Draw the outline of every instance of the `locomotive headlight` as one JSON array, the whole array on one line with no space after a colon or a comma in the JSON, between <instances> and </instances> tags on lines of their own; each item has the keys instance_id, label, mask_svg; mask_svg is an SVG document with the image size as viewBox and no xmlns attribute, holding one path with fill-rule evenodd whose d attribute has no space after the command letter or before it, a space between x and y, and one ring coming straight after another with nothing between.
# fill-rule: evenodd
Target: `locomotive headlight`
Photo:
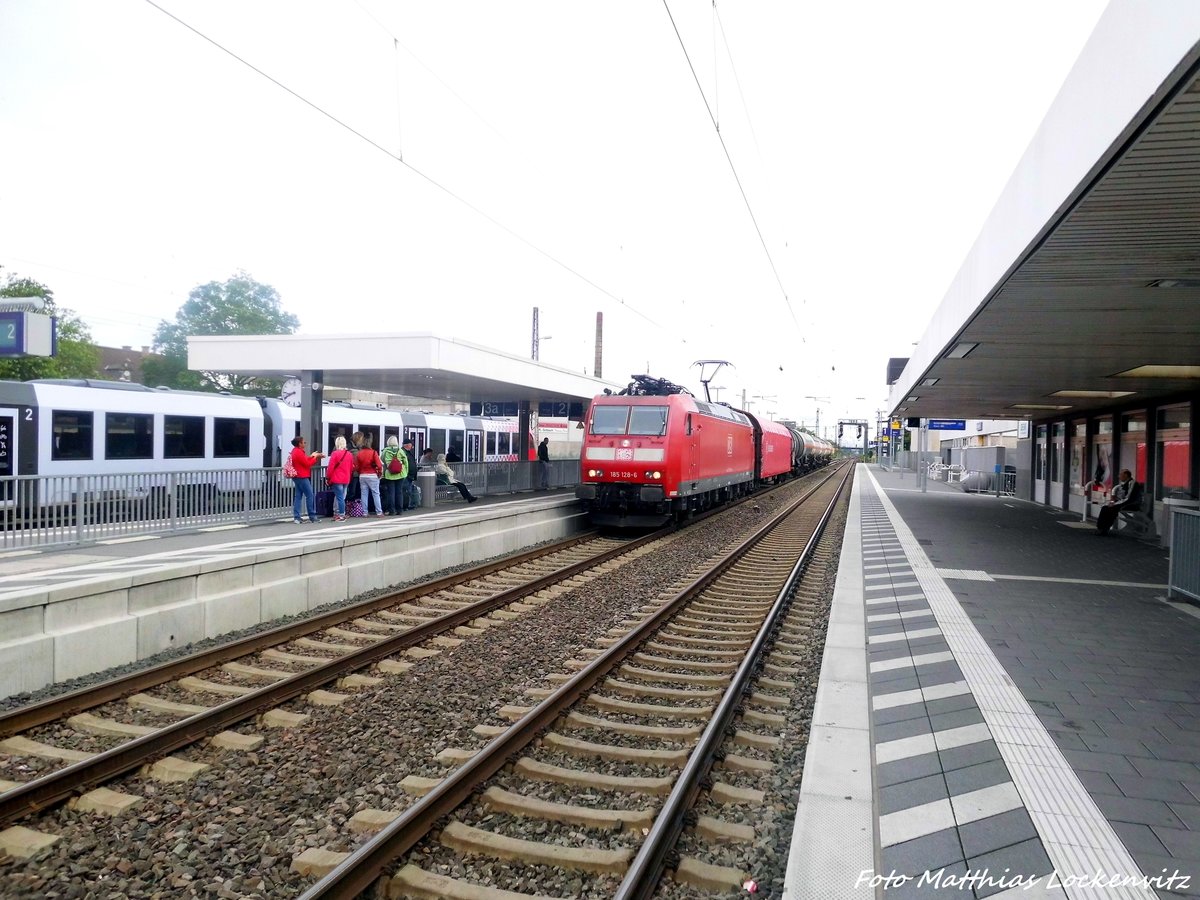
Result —
<instances>
[{"instance_id":1,"label":"locomotive headlight","mask_svg":"<svg viewBox=\"0 0 1200 900\"><path fill-rule=\"evenodd\" d=\"M647 477L656 480L661 480L662 475L660 471L652 471L647 473Z\"/></svg>"},{"instance_id":2,"label":"locomotive headlight","mask_svg":"<svg viewBox=\"0 0 1200 900\"><path fill-rule=\"evenodd\" d=\"M588 469L588 477L592 478L603 477L604 473L603 470L595 469Z\"/></svg>"}]
</instances>

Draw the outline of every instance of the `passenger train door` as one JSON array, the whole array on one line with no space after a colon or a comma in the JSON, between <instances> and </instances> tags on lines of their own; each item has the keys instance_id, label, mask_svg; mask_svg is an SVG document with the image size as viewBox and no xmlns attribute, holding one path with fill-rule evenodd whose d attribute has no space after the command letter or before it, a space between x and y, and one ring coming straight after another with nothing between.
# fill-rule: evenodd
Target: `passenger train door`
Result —
<instances>
[{"instance_id":1,"label":"passenger train door","mask_svg":"<svg viewBox=\"0 0 1200 900\"><path fill-rule=\"evenodd\" d=\"M16 496L15 477L18 473L17 460L17 432L19 411L15 408L0 408L0 509L13 505Z\"/></svg>"}]
</instances>

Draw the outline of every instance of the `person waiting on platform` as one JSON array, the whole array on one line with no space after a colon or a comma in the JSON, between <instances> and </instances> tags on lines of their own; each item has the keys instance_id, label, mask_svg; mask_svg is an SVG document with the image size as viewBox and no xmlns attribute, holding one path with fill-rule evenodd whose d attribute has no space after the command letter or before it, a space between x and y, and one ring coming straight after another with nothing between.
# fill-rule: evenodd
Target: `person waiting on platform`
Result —
<instances>
[{"instance_id":1,"label":"person waiting on platform","mask_svg":"<svg viewBox=\"0 0 1200 900\"><path fill-rule=\"evenodd\" d=\"M297 436L291 441L293 449L289 454L292 472L291 478L295 487L293 502L294 524L301 524L301 498L306 506L309 522L317 522L315 497L311 480L311 470L325 454L319 451L309 455L306 450L304 437Z\"/></svg>"},{"instance_id":2,"label":"person waiting on platform","mask_svg":"<svg viewBox=\"0 0 1200 900\"><path fill-rule=\"evenodd\" d=\"M414 441L410 438L406 438L402 445L402 449L408 459L408 469L402 492L404 510L416 508L420 505L419 489L416 482L418 468L418 464L414 449Z\"/></svg>"},{"instance_id":3,"label":"person waiting on platform","mask_svg":"<svg viewBox=\"0 0 1200 900\"><path fill-rule=\"evenodd\" d=\"M466 485L455 477L453 470L446 465L446 454L438 454L434 468L437 484L453 485L458 489L462 497L469 503L475 503L479 498L473 496Z\"/></svg>"},{"instance_id":4,"label":"person waiting on platform","mask_svg":"<svg viewBox=\"0 0 1200 900\"><path fill-rule=\"evenodd\" d=\"M335 499L334 520L339 522L346 520L346 492L355 469L355 457L347 448L347 442L344 436L338 434L334 443L335 449L329 458L326 470L326 480L334 489Z\"/></svg>"},{"instance_id":5,"label":"person waiting on platform","mask_svg":"<svg viewBox=\"0 0 1200 900\"><path fill-rule=\"evenodd\" d=\"M370 515L372 501L378 517L384 517L384 512L380 489L380 477L383 473L383 464L379 455L373 448L373 438L371 434L362 434L361 444L355 458L355 465L361 487L361 501L364 515Z\"/></svg>"},{"instance_id":6,"label":"person waiting on platform","mask_svg":"<svg viewBox=\"0 0 1200 900\"><path fill-rule=\"evenodd\" d=\"M382 455L383 474L380 486L382 497L384 514L391 516L400 515L403 507L403 492L408 473L408 457L400 447L396 435L387 437L386 446Z\"/></svg>"},{"instance_id":7,"label":"person waiting on platform","mask_svg":"<svg viewBox=\"0 0 1200 900\"><path fill-rule=\"evenodd\" d=\"M1113 488L1110 499L1100 510L1097 520L1097 532L1101 535L1106 535L1115 523L1119 513L1123 511L1137 511L1141 505L1143 494L1142 486L1137 482L1133 480L1131 471L1127 469L1122 469L1119 474L1119 481Z\"/></svg>"},{"instance_id":8,"label":"person waiting on platform","mask_svg":"<svg viewBox=\"0 0 1200 900\"><path fill-rule=\"evenodd\" d=\"M549 437L542 440L538 446L537 451L539 463L539 483L538 490L545 490L549 489L550 470L550 462L548 445L549 443Z\"/></svg>"}]
</instances>

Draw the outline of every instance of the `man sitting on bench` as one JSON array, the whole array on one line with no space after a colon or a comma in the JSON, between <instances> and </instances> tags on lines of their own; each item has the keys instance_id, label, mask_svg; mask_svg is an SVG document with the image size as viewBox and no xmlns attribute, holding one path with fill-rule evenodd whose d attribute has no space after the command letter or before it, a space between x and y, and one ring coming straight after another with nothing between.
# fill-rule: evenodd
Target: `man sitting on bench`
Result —
<instances>
[{"instance_id":1,"label":"man sitting on bench","mask_svg":"<svg viewBox=\"0 0 1200 900\"><path fill-rule=\"evenodd\" d=\"M1098 535L1106 535L1116 521L1119 513L1136 511L1140 508L1143 495L1143 488L1139 483L1133 480L1131 470L1121 469L1118 484L1114 486L1110 499L1100 510L1097 520Z\"/></svg>"}]
</instances>

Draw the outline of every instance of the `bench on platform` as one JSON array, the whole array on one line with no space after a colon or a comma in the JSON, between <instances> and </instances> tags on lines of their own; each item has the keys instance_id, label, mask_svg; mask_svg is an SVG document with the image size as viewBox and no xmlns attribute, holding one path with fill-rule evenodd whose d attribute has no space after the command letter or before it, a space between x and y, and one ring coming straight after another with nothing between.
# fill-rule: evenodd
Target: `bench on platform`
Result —
<instances>
[{"instance_id":1,"label":"bench on platform","mask_svg":"<svg viewBox=\"0 0 1200 900\"><path fill-rule=\"evenodd\" d=\"M1143 510L1139 509L1123 510L1119 512L1115 528L1116 533L1139 539L1151 539L1156 538L1157 534L1154 521Z\"/></svg>"}]
</instances>

